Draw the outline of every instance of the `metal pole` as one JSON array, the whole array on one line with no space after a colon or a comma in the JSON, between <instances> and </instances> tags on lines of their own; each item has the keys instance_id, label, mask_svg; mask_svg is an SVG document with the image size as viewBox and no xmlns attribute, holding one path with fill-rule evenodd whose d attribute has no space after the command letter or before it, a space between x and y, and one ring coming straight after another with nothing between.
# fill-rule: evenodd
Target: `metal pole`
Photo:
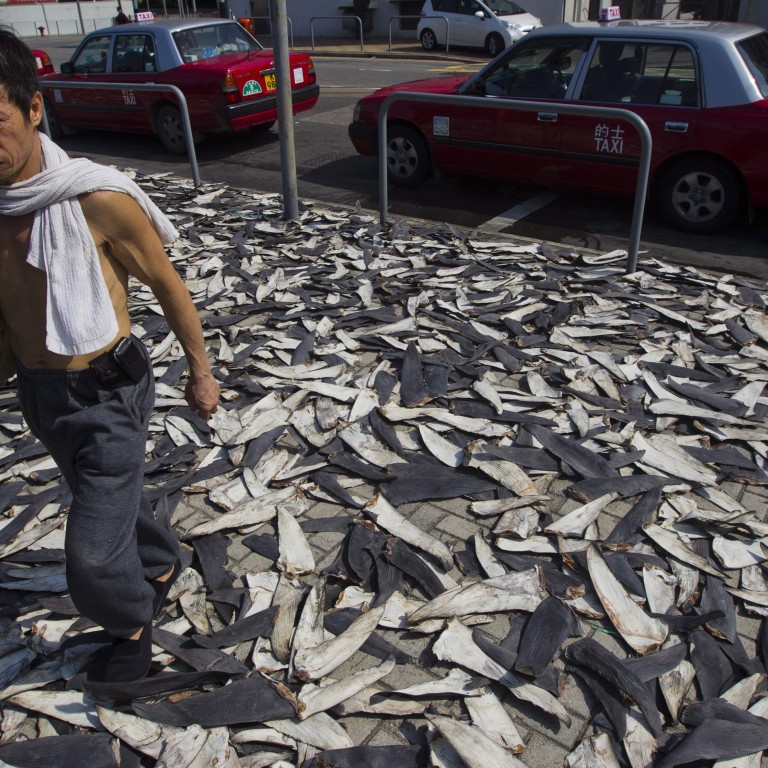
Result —
<instances>
[{"instance_id":1,"label":"metal pole","mask_svg":"<svg viewBox=\"0 0 768 768\"><path fill-rule=\"evenodd\" d=\"M80 4L80 0L76 0L78 14L81 30L81 34L85 35L85 28Z\"/></svg>"},{"instance_id":2,"label":"metal pole","mask_svg":"<svg viewBox=\"0 0 768 768\"><path fill-rule=\"evenodd\" d=\"M48 31L49 35L53 32L52 31L50 27L48 21L44 2L41 6L41 7L43 14L44 21L45 27Z\"/></svg>"},{"instance_id":3,"label":"metal pole","mask_svg":"<svg viewBox=\"0 0 768 768\"><path fill-rule=\"evenodd\" d=\"M276 74L278 123L283 190L284 220L297 221L299 217L294 136L293 125L292 95L288 44L286 4L285 0L270 0L270 21L273 34L273 49Z\"/></svg>"},{"instance_id":4,"label":"metal pole","mask_svg":"<svg viewBox=\"0 0 768 768\"><path fill-rule=\"evenodd\" d=\"M194 144L194 138L191 126L187 101L182 91L176 86L151 83L133 83L126 90L155 92L162 91L168 91L174 94L178 100L187 148L187 152L192 171L195 188L199 187L201 182ZM57 88L107 90L116 89L120 90L126 88L126 83L113 83L103 82L99 83L87 82L75 83L63 81L51 81L45 83L45 87ZM44 112L43 123L45 132L50 136L47 117Z\"/></svg>"},{"instance_id":5,"label":"metal pole","mask_svg":"<svg viewBox=\"0 0 768 768\"><path fill-rule=\"evenodd\" d=\"M641 237L642 223L649 179L652 148L652 136L646 123L639 115L622 108L613 108L547 101L503 99L491 99L483 102L482 108L548 113L556 118L558 113L622 120L630 123L638 132L641 146L626 269L626 274L636 272ZM380 222L382 228L388 225L387 126L388 113L392 104L398 101L410 101L417 103L478 107L478 97L401 91L393 93L386 97L380 106L378 118L378 151Z\"/></svg>"}]
</instances>

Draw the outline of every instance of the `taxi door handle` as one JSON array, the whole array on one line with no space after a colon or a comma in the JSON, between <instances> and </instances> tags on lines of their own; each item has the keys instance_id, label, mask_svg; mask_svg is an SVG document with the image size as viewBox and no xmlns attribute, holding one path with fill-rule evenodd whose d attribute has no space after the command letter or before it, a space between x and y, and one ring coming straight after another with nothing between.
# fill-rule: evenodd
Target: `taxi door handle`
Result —
<instances>
[{"instance_id":1,"label":"taxi door handle","mask_svg":"<svg viewBox=\"0 0 768 768\"><path fill-rule=\"evenodd\" d=\"M558 113L548 112L538 112L537 117L538 121L543 122L557 122L558 117Z\"/></svg>"},{"instance_id":2,"label":"taxi door handle","mask_svg":"<svg viewBox=\"0 0 768 768\"><path fill-rule=\"evenodd\" d=\"M688 123L682 122L675 122L669 121L665 123L665 131L683 133L687 132L688 128Z\"/></svg>"}]
</instances>

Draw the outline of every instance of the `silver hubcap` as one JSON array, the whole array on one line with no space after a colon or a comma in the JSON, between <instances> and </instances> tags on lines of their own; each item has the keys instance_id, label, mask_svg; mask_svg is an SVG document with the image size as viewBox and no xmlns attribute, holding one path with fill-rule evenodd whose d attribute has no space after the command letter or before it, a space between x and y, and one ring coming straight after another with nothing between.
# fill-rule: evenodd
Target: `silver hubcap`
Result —
<instances>
[{"instance_id":1,"label":"silver hubcap","mask_svg":"<svg viewBox=\"0 0 768 768\"><path fill-rule=\"evenodd\" d=\"M181 124L174 116L169 115L164 118L162 126L163 133L168 142L176 146L180 146L184 140L183 130Z\"/></svg>"},{"instance_id":2,"label":"silver hubcap","mask_svg":"<svg viewBox=\"0 0 768 768\"><path fill-rule=\"evenodd\" d=\"M387 155L387 162L390 173L398 177L405 178L413 174L418 164L418 155L416 149L412 143L405 138L401 137L395 137L388 142Z\"/></svg>"},{"instance_id":3,"label":"silver hubcap","mask_svg":"<svg viewBox=\"0 0 768 768\"><path fill-rule=\"evenodd\" d=\"M425 49L429 49L433 48L435 44L435 40L434 36L430 33L425 33L422 37L423 46Z\"/></svg>"},{"instance_id":4,"label":"silver hubcap","mask_svg":"<svg viewBox=\"0 0 768 768\"><path fill-rule=\"evenodd\" d=\"M722 184L716 177L706 173L698 172L691 172L680 178L675 186L672 196L672 205L680 217L688 221L701 222L711 220L721 212L725 203L725 191Z\"/></svg>"}]
</instances>

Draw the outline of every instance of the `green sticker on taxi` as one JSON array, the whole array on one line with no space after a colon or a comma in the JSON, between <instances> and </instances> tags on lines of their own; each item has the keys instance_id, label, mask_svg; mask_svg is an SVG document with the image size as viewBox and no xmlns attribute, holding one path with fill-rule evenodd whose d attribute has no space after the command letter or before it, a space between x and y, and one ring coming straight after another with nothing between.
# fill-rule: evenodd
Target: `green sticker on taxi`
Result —
<instances>
[{"instance_id":1,"label":"green sticker on taxi","mask_svg":"<svg viewBox=\"0 0 768 768\"><path fill-rule=\"evenodd\" d=\"M258 81L254 80L250 80L245 83L242 92L243 96L250 96L262 93L262 88Z\"/></svg>"}]
</instances>

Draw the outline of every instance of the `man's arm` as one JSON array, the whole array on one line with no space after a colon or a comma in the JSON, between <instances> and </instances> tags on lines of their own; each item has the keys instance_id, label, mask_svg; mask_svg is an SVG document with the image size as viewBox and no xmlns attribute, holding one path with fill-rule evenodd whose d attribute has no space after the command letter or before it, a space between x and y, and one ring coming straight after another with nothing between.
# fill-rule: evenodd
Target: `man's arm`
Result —
<instances>
[{"instance_id":1,"label":"man's arm","mask_svg":"<svg viewBox=\"0 0 768 768\"><path fill-rule=\"evenodd\" d=\"M150 288L163 310L166 320L182 346L189 365L190 377L185 394L190 407L206 419L216 410L220 392L218 383L213 376L206 352L200 319L189 292L175 269L149 220L134 199L125 194L113 192L95 192L82 199L83 209L90 226L103 236L110 253L128 272Z\"/></svg>"}]
</instances>

